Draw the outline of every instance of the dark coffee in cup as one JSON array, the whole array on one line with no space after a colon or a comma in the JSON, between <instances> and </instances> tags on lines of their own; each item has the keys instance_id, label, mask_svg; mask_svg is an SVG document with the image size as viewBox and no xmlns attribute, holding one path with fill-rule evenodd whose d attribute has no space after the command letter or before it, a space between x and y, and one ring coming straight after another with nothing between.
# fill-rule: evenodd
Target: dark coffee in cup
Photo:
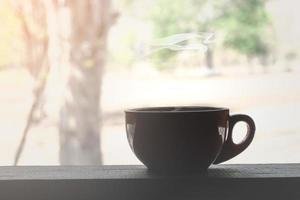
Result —
<instances>
[{"instance_id":1,"label":"dark coffee in cup","mask_svg":"<svg viewBox=\"0 0 300 200\"><path fill-rule=\"evenodd\" d=\"M217 164L223 162L232 158L239 154L247 148L253 139L255 131L255 125L253 120L247 115L229 115L229 108L205 107L154 107L148 108L129 109L125 111L126 117L126 125L127 137L131 148L139 160L151 170L158 171L201 171L205 170L212 164ZM232 134L234 125L241 121L245 122L248 128L246 136L243 141L238 144L233 143Z\"/></svg>"}]
</instances>

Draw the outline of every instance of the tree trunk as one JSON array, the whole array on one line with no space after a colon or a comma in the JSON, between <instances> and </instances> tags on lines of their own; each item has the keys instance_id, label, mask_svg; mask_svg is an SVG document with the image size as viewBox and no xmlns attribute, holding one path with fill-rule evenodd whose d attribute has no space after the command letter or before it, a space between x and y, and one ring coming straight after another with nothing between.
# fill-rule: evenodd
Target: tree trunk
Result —
<instances>
[{"instance_id":1,"label":"tree trunk","mask_svg":"<svg viewBox=\"0 0 300 200\"><path fill-rule=\"evenodd\" d=\"M214 69L213 56L213 50L209 47L208 46L206 53L206 65L208 69L212 70Z\"/></svg>"},{"instance_id":2,"label":"tree trunk","mask_svg":"<svg viewBox=\"0 0 300 200\"><path fill-rule=\"evenodd\" d=\"M71 0L64 3L65 11L63 16L64 20L69 18L70 32L68 38L68 44L64 49L64 65L69 65L69 72L67 76L67 86L63 103L61 108L59 129L60 141L60 163L64 165L80 165L101 164L100 138L99 134L100 126L100 95L102 71L105 59L107 33L110 23L110 0Z\"/></svg>"},{"instance_id":3,"label":"tree trunk","mask_svg":"<svg viewBox=\"0 0 300 200\"><path fill-rule=\"evenodd\" d=\"M247 56L247 60L248 70L249 74L253 74L255 72L253 63L253 59L252 56L248 55Z\"/></svg>"}]
</instances>

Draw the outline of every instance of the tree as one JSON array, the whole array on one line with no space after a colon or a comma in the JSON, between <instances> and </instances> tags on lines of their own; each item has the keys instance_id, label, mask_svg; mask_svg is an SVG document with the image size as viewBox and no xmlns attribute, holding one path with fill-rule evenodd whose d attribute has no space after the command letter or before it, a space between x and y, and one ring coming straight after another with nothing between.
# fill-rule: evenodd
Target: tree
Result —
<instances>
[{"instance_id":1,"label":"tree","mask_svg":"<svg viewBox=\"0 0 300 200\"><path fill-rule=\"evenodd\" d=\"M107 34L112 21L112 17L111 4L110 0L71 0L61 6L61 12L65 12L70 21L66 22L70 25L70 32L66 37L70 42L65 46L63 54L67 57L69 62L65 64L70 66L67 82L67 89L65 98L61 110L61 116L59 128L60 130L60 160L61 164L97 164L101 163L100 143L99 133L100 123L100 87L103 68L106 56L106 46ZM62 63L66 58L62 58ZM58 17L63 15L56 14ZM61 17L57 20L63 20Z\"/></svg>"},{"instance_id":2,"label":"tree","mask_svg":"<svg viewBox=\"0 0 300 200\"><path fill-rule=\"evenodd\" d=\"M268 45L265 39L268 24L270 23L270 20L265 9L265 0L249 0L245 1L241 0L234 0L236 1L231 1L230 5L225 11L222 16L219 17L218 21L220 28L225 31L225 36L224 45L244 55L246 55L249 61L256 56L260 56L265 57L269 52Z\"/></svg>"},{"instance_id":3,"label":"tree","mask_svg":"<svg viewBox=\"0 0 300 200\"><path fill-rule=\"evenodd\" d=\"M201 27L198 17L199 13L199 8L201 8L206 1L185 0L187 1L177 1L175 2L171 0L160 0L155 3L149 13L149 17L152 22L154 31L154 36L157 38L161 38L176 34L185 33L204 31ZM153 54L154 61L160 63L160 66L167 61L175 56L177 52L166 49Z\"/></svg>"},{"instance_id":4,"label":"tree","mask_svg":"<svg viewBox=\"0 0 300 200\"><path fill-rule=\"evenodd\" d=\"M29 111L26 124L23 130L22 137L19 145L17 149L14 161L14 164L17 165L21 156L26 140L27 136L32 125L36 124L41 121L43 115L41 114L43 110L43 96L47 81L47 75L49 71L48 48L48 38L46 34L46 29L44 28L46 23L45 5L41 1L31 0L25 3L16 1L14 2L15 10L15 14L20 23L19 23L21 32L25 55L22 63L28 70L34 79L35 80L34 95L35 98Z\"/></svg>"},{"instance_id":5,"label":"tree","mask_svg":"<svg viewBox=\"0 0 300 200\"><path fill-rule=\"evenodd\" d=\"M151 11L150 17L153 22L156 37L163 37L174 34L185 32L221 32L225 34L224 46L232 49L250 58L256 56L266 56L269 51L268 46L264 39L268 25L270 20L265 9L265 0L227 0L211 1L205 0L201 1L191 0L174 2L170 0L160 0L155 5ZM213 68L213 50L212 46L208 46L208 50L206 53L206 63L209 68ZM165 60L175 55L175 52L168 51L166 50L157 55L159 61Z\"/></svg>"},{"instance_id":6,"label":"tree","mask_svg":"<svg viewBox=\"0 0 300 200\"><path fill-rule=\"evenodd\" d=\"M31 8L39 9L39 12L45 14L45 20L44 24L47 40L46 54L39 59L47 58L47 62L49 67L49 73L48 78L55 76L55 71L63 71L67 72L64 77L65 79L59 87L65 87L65 91L60 111L59 131L60 145L60 164L101 164L100 140L99 136L100 126L100 111L101 79L106 56L106 41L109 28L117 15L112 12L110 0L68 0L64 1L50 0L44 0L40 1L34 0L29 1ZM20 146L24 145L31 119L31 114L29 114L28 122L24 132L24 136ZM45 87L45 81L47 77L43 76L43 90ZM30 40L28 46L35 48ZM24 21L24 26L27 28L29 24ZM39 64L33 67L39 68ZM32 107L34 108L36 103L35 101ZM35 15L31 18L36 20ZM22 148L17 152L20 154ZM16 162L19 160L17 155ZM36 6L37 3L42 6ZM33 66L29 62L30 67ZM44 93L40 91L40 94Z\"/></svg>"}]
</instances>

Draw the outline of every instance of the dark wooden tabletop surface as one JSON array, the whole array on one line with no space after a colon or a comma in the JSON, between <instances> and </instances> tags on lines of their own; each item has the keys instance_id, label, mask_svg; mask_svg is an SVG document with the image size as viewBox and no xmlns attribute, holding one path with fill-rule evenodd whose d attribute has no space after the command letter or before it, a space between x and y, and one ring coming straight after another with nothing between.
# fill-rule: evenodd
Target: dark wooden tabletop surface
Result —
<instances>
[{"instance_id":1,"label":"dark wooden tabletop surface","mask_svg":"<svg viewBox=\"0 0 300 200\"><path fill-rule=\"evenodd\" d=\"M217 165L212 167L205 173L179 174L154 174L150 172L143 166L50 166L40 167L36 166L12 167L0 167L0 200L5 199L28 199L32 200L39 199L47 200L54 199L70 199L74 200L81 199L137 199L141 200L146 199L228 199L300 199L300 164L256 164L254 165Z\"/></svg>"},{"instance_id":2,"label":"dark wooden tabletop surface","mask_svg":"<svg viewBox=\"0 0 300 200\"><path fill-rule=\"evenodd\" d=\"M132 179L136 180L145 179L164 179L168 178L170 179L179 178L200 179L207 178L212 180L215 179L253 179L276 178L300 178L300 164L249 164L247 165L215 165L209 168L209 170L205 173L172 174L158 174L149 172L144 166L132 165L126 165L120 166L116 165L108 166L37 166L31 166L13 167L9 166L5 167L0 167L0 181L7 180L44 180L89 179L101 180L102 179L117 179L128 180Z\"/></svg>"}]
</instances>

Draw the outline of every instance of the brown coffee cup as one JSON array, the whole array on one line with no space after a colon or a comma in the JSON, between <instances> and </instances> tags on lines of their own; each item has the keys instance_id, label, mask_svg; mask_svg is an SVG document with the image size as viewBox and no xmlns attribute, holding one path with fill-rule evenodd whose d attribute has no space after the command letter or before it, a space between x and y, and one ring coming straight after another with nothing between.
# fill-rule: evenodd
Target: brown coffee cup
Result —
<instances>
[{"instance_id":1,"label":"brown coffee cup","mask_svg":"<svg viewBox=\"0 0 300 200\"><path fill-rule=\"evenodd\" d=\"M249 116L240 114L229 116L229 108L207 107L154 107L131 109L125 110L126 118L126 128L127 136L130 146L137 158L151 170L158 171L204 171L212 164L217 164L228 160L236 156L246 149L252 141L255 133L255 123ZM243 141L238 144L233 142L232 133L235 124L240 121L245 122L248 128L247 133Z\"/></svg>"}]
</instances>

